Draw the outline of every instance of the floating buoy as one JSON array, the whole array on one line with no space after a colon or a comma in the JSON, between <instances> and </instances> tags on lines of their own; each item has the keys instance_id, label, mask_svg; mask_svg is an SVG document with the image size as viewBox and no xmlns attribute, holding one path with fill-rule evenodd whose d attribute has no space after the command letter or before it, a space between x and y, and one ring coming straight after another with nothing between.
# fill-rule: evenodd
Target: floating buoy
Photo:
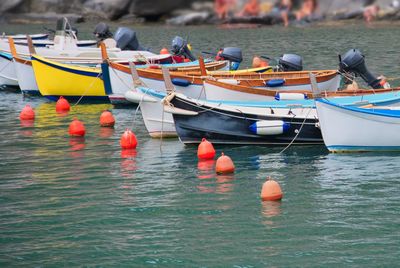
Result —
<instances>
[{"instance_id":1,"label":"floating buoy","mask_svg":"<svg viewBox=\"0 0 400 268\"><path fill-rule=\"evenodd\" d=\"M216 153L214 148L211 142L207 141L204 137L199 145L197 153L198 159L203 160L214 159Z\"/></svg>"},{"instance_id":2,"label":"floating buoy","mask_svg":"<svg viewBox=\"0 0 400 268\"><path fill-rule=\"evenodd\" d=\"M219 174L227 174L234 173L235 167L233 163L233 162L229 156L224 155L224 153L222 153L220 157L217 159L216 164L216 173Z\"/></svg>"},{"instance_id":3,"label":"floating buoy","mask_svg":"<svg viewBox=\"0 0 400 268\"><path fill-rule=\"evenodd\" d=\"M60 97L57 102L56 105L56 112L61 113L67 112L70 111L70 105L68 101L69 100L67 100L61 96Z\"/></svg>"},{"instance_id":4,"label":"floating buoy","mask_svg":"<svg viewBox=\"0 0 400 268\"><path fill-rule=\"evenodd\" d=\"M19 116L20 120L34 120L35 116L35 113L31 106L28 103L23 109L20 114Z\"/></svg>"},{"instance_id":5,"label":"floating buoy","mask_svg":"<svg viewBox=\"0 0 400 268\"><path fill-rule=\"evenodd\" d=\"M123 134L121 137L120 142L120 146L124 149L132 149L136 148L137 144L137 140L135 135L132 131L127 129Z\"/></svg>"},{"instance_id":6,"label":"floating buoy","mask_svg":"<svg viewBox=\"0 0 400 268\"><path fill-rule=\"evenodd\" d=\"M84 136L85 134L85 128L83 123L75 118L74 118L72 122L70 123L69 128L69 132L70 136Z\"/></svg>"},{"instance_id":7,"label":"floating buoy","mask_svg":"<svg viewBox=\"0 0 400 268\"><path fill-rule=\"evenodd\" d=\"M283 196L281 188L279 184L275 181L268 177L266 182L263 184L260 197L264 201L277 201L281 200Z\"/></svg>"},{"instance_id":8,"label":"floating buoy","mask_svg":"<svg viewBox=\"0 0 400 268\"><path fill-rule=\"evenodd\" d=\"M161 49L159 54L161 55L170 54L167 48L165 48L165 47Z\"/></svg>"},{"instance_id":9,"label":"floating buoy","mask_svg":"<svg viewBox=\"0 0 400 268\"><path fill-rule=\"evenodd\" d=\"M100 125L103 127L114 127L115 121L115 119L113 115L110 111L106 110L104 111L103 111L100 117Z\"/></svg>"}]
</instances>

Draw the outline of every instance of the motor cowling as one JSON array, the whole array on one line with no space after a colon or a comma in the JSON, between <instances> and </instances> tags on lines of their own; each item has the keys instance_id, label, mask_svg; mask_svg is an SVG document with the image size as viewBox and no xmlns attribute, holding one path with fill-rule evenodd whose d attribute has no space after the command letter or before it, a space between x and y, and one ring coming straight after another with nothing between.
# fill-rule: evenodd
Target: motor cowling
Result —
<instances>
[{"instance_id":1,"label":"motor cowling","mask_svg":"<svg viewBox=\"0 0 400 268\"><path fill-rule=\"evenodd\" d=\"M115 33L114 38L117 44L117 47L121 49L122 50L146 50L141 46L140 45L136 35L136 32L126 27L119 27Z\"/></svg>"},{"instance_id":2,"label":"motor cowling","mask_svg":"<svg viewBox=\"0 0 400 268\"><path fill-rule=\"evenodd\" d=\"M195 61L196 59L189 48L187 41L185 41L182 37L178 36L176 36L172 41L171 47L171 51L172 55L177 56L182 56L186 58L192 60L190 61Z\"/></svg>"},{"instance_id":3,"label":"motor cowling","mask_svg":"<svg viewBox=\"0 0 400 268\"><path fill-rule=\"evenodd\" d=\"M234 47L227 47L222 49L221 53L218 54L220 60L228 60L230 63L230 69L233 70L237 70L240 64L243 60L242 54L242 50L240 48Z\"/></svg>"},{"instance_id":4,"label":"motor cowling","mask_svg":"<svg viewBox=\"0 0 400 268\"><path fill-rule=\"evenodd\" d=\"M109 27L106 23L102 22L101 22L96 25L93 33L96 37L96 38L100 40L104 40L108 38L112 38L113 36L112 32L110 31Z\"/></svg>"},{"instance_id":5,"label":"motor cowling","mask_svg":"<svg viewBox=\"0 0 400 268\"><path fill-rule=\"evenodd\" d=\"M294 54L284 54L279 58L278 63L278 67L280 71L285 71L283 72L292 71L302 71L303 69L302 57L298 55Z\"/></svg>"},{"instance_id":6,"label":"motor cowling","mask_svg":"<svg viewBox=\"0 0 400 268\"><path fill-rule=\"evenodd\" d=\"M339 56L339 72L345 72L352 73L359 76L369 85L373 88L376 89L382 88L381 79L378 78L371 73L366 66L365 61L365 56L357 49L351 49L343 56Z\"/></svg>"}]
</instances>

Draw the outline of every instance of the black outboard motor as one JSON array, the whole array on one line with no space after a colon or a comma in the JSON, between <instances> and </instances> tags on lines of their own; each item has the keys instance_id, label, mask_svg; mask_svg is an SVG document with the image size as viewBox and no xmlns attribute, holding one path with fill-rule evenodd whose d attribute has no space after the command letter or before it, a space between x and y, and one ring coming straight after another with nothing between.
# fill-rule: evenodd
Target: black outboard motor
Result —
<instances>
[{"instance_id":1,"label":"black outboard motor","mask_svg":"<svg viewBox=\"0 0 400 268\"><path fill-rule=\"evenodd\" d=\"M240 48L234 47L225 47L227 48L223 48L222 52L218 55L221 59L222 60L226 60L230 61L230 70L236 70L238 69L240 64L243 60L242 54L242 50Z\"/></svg>"},{"instance_id":2,"label":"black outboard motor","mask_svg":"<svg viewBox=\"0 0 400 268\"><path fill-rule=\"evenodd\" d=\"M278 62L278 66L279 70L284 72L291 71L301 71L303 70L302 57L298 55L294 54L284 54L279 58Z\"/></svg>"},{"instance_id":3,"label":"black outboard motor","mask_svg":"<svg viewBox=\"0 0 400 268\"><path fill-rule=\"evenodd\" d=\"M115 33L114 38L116 41L118 49L119 48L122 50L144 50L146 49L141 46L140 45L138 39L137 40L136 32L126 27L119 27Z\"/></svg>"},{"instance_id":4,"label":"black outboard motor","mask_svg":"<svg viewBox=\"0 0 400 268\"><path fill-rule=\"evenodd\" d=\"M110 30L108 25L106 23L102 22L100 23L98 23L95 28L93 33L96 37L98 39L101 41L106 39L108 38L112 38L113 36L113 35Z\"/></svg>"},{"instance_id":5,"label":"black outboard motor","mask_svg":"<svg viewBox=\"0 0 400 268\"><path fill-rule=\"evenodd\" d=\"M171 51L173 55L179 56L183 56L186 58L190 59L191 61L195 61L196 59L193 55L189 48L187 43L182 37L176 36L172 41L172 46Z\"/></svg>"},{"instance_id":6,"label":"black outboard motor","mask_svg":"<svg viewBox=\"0 0 400 268\"><path fill-rule=\"evenodd\" d=\"M380 85L381 80L375 76L370 73L365 64L365 57L359 50L355 49L350 49L342 58L339 54L339 72L350 72L358 75L373 88L376 89L382 88L381 83Z\"/></svg>"}]
</instances>

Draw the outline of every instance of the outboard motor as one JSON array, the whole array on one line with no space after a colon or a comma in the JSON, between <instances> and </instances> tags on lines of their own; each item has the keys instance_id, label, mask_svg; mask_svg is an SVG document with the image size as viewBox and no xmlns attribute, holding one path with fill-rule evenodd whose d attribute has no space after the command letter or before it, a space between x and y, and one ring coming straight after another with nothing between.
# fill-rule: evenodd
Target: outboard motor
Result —
<instances>
[{"instance_id":1,"label":"outboard motor","mask_svg":"<svg viewBox=\"0 0 400 268\"><path fill-rule=\"evenodd\" d=\"M240 64L243 60L242 54L242 50L240 48L234 47L225 47L227 48L223 48L222 52L218 55L220 60L226 60L230 61L230 70L236 70L238 69Z\"/></svg>"},{"instance_id":2,"label":"outboard motor","mask_svg":"<svg viewBox=\"0 0 400 268\"><path fill-rule=\"evenodd\" d=\"M93 33L96 37L98 39L101 41L106 39L108 38L112 38L113 36L113 35L110 30L108 25L106 23L102 22L100 23L98 23L95 28Z\"/></svg>"},{"instance_id":3,"label":"outboard motor","mask_svg":"<svg viewBox=\"0 0 400 268\"><path fill-rule=\"evenodd\" d=\"M339 72L350 72L358 75L373 88L376 89L382 88L381 79L378 78L370 73L365 64L365 56L357 49L350 49L343 57L339 55Z\"/></svg>"},{"instance_id":4,"label":"outboard motor","mask_svg":"<svg viewBox=\"0 0 400 268\"><path fill-rule=\"evenodd\" d=\"M122 50L146 50L141 46L140 45L136 35L136 32L126 27L119 27L115 33L114 38L116 41L118 49L119 48Z\"/></svg>"},{"instance_id":5,"label":"outboard motor","mask_svg":"<svg viewBox=\"0 0 400 268\"><path fill-rule=\"evenodd\" d=\"M294 54L284 54L279 58L278 62L278 66L279 70L284 72L291 71L301 71L303 70L302 57L298 55Z\"/></svg>"},{"instance_id":6,"label":"outboard motor","mask_svg":"<svg viewBox=\"0 0 400 268\"><path fill-rule=\"evenodd\" d=\"M178 56L183 56L186 58L192 60L190 61L195 61L196 59L189 48L187 43L182 37L178 36L176 36L172 41L172 46L171 51L173 55Z\"/></svg>"}]
</instances>

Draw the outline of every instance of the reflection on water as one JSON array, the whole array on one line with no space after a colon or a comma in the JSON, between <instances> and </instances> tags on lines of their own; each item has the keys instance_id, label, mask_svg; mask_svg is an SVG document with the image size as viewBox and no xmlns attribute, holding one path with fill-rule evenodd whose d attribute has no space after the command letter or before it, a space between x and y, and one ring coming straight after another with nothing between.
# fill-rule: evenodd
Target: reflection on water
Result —
<instances>
[{"instance_id":1,"label":"reflection on water","mask_svg":"<svg viewBox=\"0 0 400 268\"><path fill-rule=\"evenodd\" d=\"M55 111L55 104L38 97L23 97L15 93L0 91L2 102L0 106L0 219L1 233L0 266L114 266L141 267L147 264L158 264L163 267L306 267L313 264L324 267L362 267L373 266L396 267L399 259L400 193L400 155L391 153L339 155L329 154L324 146L290 147L284 154L278 153L283 149L257 146L216 146L217 156L223 151L232 158L236 167L235 174L216 176L214 168L215 162L198 162L195 146L185 146L176 139L164 140L151 139L147 133L139 111L134 122L135 110L120 109L112 111L117 122L114 129L99 127L99 118L102 111L113 107L109 105L73 105L69 114L60 117ZM181 34L190 33L190 40L195 49L210 50L225 45L242 47L246 65L253 54L273 56L288 52L304 55L305 69L325 69L337 66L337 53L346 51L349 47L358 47L366 54L370 68L391 77L397 76L392 60L399 57L400 44L396 39L399 34L399 27L368 29L350 25L344 29L311 27L302 29L287 29L283 32L274 27L249 30L224 31L208 27L179 28ZM143 43L154 48L170 42L178 29L157 27L140 27L136 29ZM259 194L268 175L278 181L284 194L283 202L261 202ZM125 152L120 149L119 139L124 130L133 126L139 144L135 151ZM84 140L77 140L68 136L68 127L74 115L84 122L87 132ZM22 124L18 118L19 112L28 103L36 109L37 118L32 126ZM279 35L279 46L272 46L262 37ZM91 25L82 32L83 37L92 33ZM376 42L371 42L371 36L379 36Z\"/></svg>"}]
</instances>

